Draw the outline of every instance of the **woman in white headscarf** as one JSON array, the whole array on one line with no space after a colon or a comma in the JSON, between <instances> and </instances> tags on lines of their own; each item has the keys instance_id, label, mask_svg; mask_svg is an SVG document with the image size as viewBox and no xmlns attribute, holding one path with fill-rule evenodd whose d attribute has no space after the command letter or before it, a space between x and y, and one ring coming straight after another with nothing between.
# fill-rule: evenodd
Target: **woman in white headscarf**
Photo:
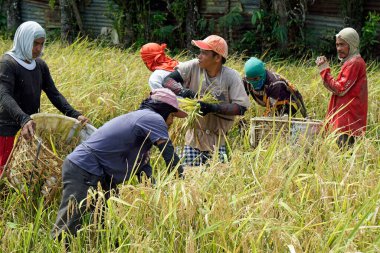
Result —
<instances>
[{"instance_id":1,"label":"woman in white headscarf","mask_svg":"<svg viewBox=\"0 0 380 253\"><path fill-rule=\"evenodd\" d=\"M24 138L29 139L33 136L35 128L35 124L29 115L39 112L40 106L40 98L42 90L45 92L51 102L64 114L77 119L84 123L88 120L72 107L57 89L52 78L48 67L44 61L38 57L42 54L46 36L45 30L37 23L33 21L28 21L20 25L16 31L12 49L4 54L0 60L0 176L12 148L15 134L21 128L21 133Z\"/></svg>"},{"instance_id":2,"label":"woman in white headscarf","mask_svg":"<svg viewBox=\"0 0 380 253\"><path fill-rule=\"evenodd\" d=\"M316 63L318 67L325 86L328 90L332 92L332 96L329 104L327 117L333 130L338 130L341 134L338 140L338 144L342 146L347 144L352 146L356 139L354 138L365 134L367 121L368 101L368 93L366 71L366 65L364 60L359 53L359 45L360 41L358 33L352 28L345 28L336 35L336 45L338 56L342 63L342 68L336 80L332 76L328 62L325 56L321 56L317 58Z\"/></svg>"}]
</instances>

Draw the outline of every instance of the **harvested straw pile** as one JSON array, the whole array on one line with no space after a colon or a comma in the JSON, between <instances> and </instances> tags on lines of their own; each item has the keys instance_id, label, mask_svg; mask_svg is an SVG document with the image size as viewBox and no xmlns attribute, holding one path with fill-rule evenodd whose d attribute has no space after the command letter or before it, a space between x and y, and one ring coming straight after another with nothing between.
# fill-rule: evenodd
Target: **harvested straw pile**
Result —
<instances>
[{"instance_id":1,"label":"harvested straw pile","mask_svg":"<svg viewBox=\"0 0 380 253\"><path fill-rule=\"evenodd\" d=\"M29 195L33 193L33 196L43 194L46 202L51 201L57 192L61 185L61 167L64 159L81 141L85 139L96 129L90 125L83 126L75 119L60 115L50 114L36 114L31 116L36 123L36 132L32 141L27 141L19 135L16 138L15 144L9 159L5 167L6 175L11 186L22 193Z\"/></svg>"}]
</instances>

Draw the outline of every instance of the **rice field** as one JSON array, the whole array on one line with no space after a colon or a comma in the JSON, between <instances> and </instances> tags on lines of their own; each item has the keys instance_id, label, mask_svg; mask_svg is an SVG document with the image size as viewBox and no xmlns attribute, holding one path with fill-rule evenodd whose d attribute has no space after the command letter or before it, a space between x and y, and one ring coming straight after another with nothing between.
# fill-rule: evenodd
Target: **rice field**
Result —
<instances>
[{"instance_id":1,"label":"rice field","mask_svg":"<svg viewBox=\"0 0 380 253\"><path fill-rule=\"evenodd\" d=\"M240 127L237 122L227 137L230 160L222 165L215 157L208 167L187 168L184 180L176 179L173 174L168 175L164 164L155 148L152 162L157 183L153 188L148 181L140 184L134 179L120 187L120 193L107 200L107 209L98 208L91 217L86 217L86 222L76 238L71 238L71 252L298 252L380 252L380 246L380 79L380 65L376 62L367 62L369 97L368 130L367 135L361 139L349 150L339 150L335 143L336 135L318 136L313 142L290 143L277 138L266 145L260 145L254 149L249 145L249 127ZM149 92L148 80L150 73L141 60L137 51L100 47L84 39L64 48L60 43L47 44L43 57L47 63L58 88L73 106L89 118L94 126L99 127L109 119L136 109ZM28 199L0 182L0 252L65 252L64 243L51 240L50 231L55 220L60 199L56 199L45 207L42 198ZM324 119L330 95L323 86L314 63L315 56L298 60L288 60L265 59L268 67L286 77L301 91L308 111L313 119ZM226 64L242 73L246 55L233 55ZM247 123L251 117L261 116L265 109L253 103L243 118ZM58 112L43 94L41 112ZM11 48L11 41L0 41L1 53ZM92 193L97 207L104 202L103 195ZM175 57L182 61L191 59L184 53ZM172 130L178 129L184 121L177 120ZM335 62L332 70L336 75L339 70L339 65ZM180 144L182 139L176 138L175 144ZM179 134L172 131L173 138Z\"/></svg>"}]
</instances>

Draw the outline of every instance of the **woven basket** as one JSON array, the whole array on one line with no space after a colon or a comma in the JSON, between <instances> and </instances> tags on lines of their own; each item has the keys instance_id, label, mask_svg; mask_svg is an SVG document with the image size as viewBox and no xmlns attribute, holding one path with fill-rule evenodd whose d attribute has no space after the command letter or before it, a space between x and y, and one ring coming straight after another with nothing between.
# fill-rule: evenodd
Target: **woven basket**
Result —
<instances>
[{"instance_id":1,"label":"woven basket","mask_svg":"<svg viewBox=\"0 0 380 253\"><path fill-rule=\"evenodd\" d=\"M299 139L306 140L304 139L311 140L316 137L322 128L323 122L319 120L315 120L299 118L290 118L292 119L281 117L256 117L251 119L250 132L250 143L252 147L256 147L260 141L262 142L269 143L275 139L280 133L280 137L292 143L296 143Z\"/></svg>"},{"instance_id":2,"label":"woven basket","mask_svg":"<svg viewBox=\"0 0 380 253\"><path fill-rule=\"evenodd\" d=\"M44 195L46 202L50 202L55 196L61 186L61 169L64 158L82 141L85 140L97 129L91 125L87 124L83 127L79 121L75 119L61 115L43 113L39 113L31 116L36 124L36 131L32 141L27 141L18 134L15 139L15 144L5 167L4 171L11 186L22 193L35 196Z\"/></svg>"}]
</instances>

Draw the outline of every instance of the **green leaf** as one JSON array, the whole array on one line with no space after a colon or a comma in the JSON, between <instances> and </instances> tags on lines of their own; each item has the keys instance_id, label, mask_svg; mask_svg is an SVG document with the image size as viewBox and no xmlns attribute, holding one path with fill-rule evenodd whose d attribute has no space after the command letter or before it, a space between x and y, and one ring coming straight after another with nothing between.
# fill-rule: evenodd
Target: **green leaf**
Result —
<instances>
[{"instance_id":1,"label":"green leaf","mask_svg":"<svg viewBox=\"0 0 380 253\"><path fill-rule=\"evenodd\" d=\"M14 229L17 228L18 224L13 222L7 222L7 224L6 224L8 228Z\"/></svg>"}]
</instances>

